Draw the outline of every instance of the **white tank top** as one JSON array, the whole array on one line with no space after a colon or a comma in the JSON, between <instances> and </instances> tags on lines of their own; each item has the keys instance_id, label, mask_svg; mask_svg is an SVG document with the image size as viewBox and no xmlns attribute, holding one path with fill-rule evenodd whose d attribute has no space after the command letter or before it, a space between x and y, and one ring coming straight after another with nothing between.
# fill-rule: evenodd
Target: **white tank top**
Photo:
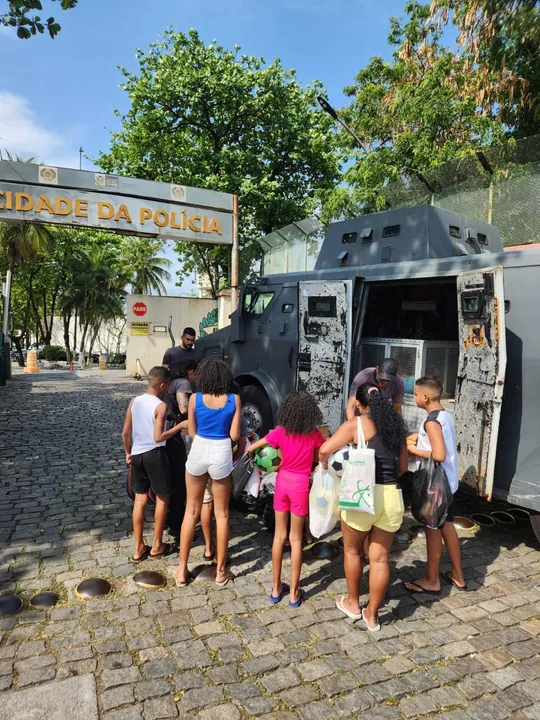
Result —
<instances>
[{"instance_id":1,"label":"white tank top","mask_svg":"<svg viewBox=\"0 0 540 720\"><path fill-rule=\"evenodd\" d=\"M131 454L136 455L144 453L166 444L165 441L157 443L154 440L155 413L157 406L162 402L159 398L146 393L135 398L131 407L132 417L132 443Z\"/></svg>"},{"instance_id":2,"label":"white tank top","mask_svg":"<svg viewBox=\"0 0 540 720\"><path fill-rule=\"evenodd\" d=\"M418 435L417 448L421 450L432 450L425 426L426 422L430 421L434 421L439 423L442 429L446 453L446 458L442 465L446 473L452 494L458 491L459 483L459 478L455 428L452 416L447 410L438 410L430 412L421 426ZM420 466L420 461L416 464Z\"/></svg>"}]
</instances>

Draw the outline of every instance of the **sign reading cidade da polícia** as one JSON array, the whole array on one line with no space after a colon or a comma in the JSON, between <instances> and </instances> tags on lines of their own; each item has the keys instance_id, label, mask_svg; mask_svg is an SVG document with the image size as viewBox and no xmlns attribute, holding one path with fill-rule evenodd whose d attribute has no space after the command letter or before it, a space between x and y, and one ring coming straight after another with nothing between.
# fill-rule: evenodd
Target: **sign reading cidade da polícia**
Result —
<instances>
[{"instance_id":1,"label":"sign reading cidade da pol\u00edcia","mask_svg":"<svg viewBox=\"0 0 540 720\"><path fill-rule=\"evenodd\" d=\"M233 196L225 193L171 184L69 169L0 160L0 221L27 221L89 227L122 232L126 234L151 236L175 240L187 240L216 244L231 244L233 232Z\"/></svg>"}]
</instances>

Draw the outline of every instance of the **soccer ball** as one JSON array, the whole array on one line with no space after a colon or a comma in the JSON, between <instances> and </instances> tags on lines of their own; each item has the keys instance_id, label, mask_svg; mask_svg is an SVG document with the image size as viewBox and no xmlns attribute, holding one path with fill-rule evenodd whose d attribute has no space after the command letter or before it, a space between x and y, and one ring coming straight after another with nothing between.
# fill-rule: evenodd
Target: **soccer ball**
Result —
<instances>
[{"instance_id":1,"label":"soccer ball","mask_svg":"<svg viewBox=\"0 0 540 720\"><path fill-rule=\"evenodd\" d=\"M349 460L349 447L344 447L334 453L329 459L328 463L330 468L335 472L338 477L341 477L345 468L345 467Z\"/></svg>"},{"instance_id":2,"label":"soccer ball","mask_svg":"<svg viewBox=\"0 0 540 720\"><path fill-rule=\"evenodd\" d=\"M264 472L274 472L278 470L282 461L282 457L279 450L270 446L266 446L257 451L255 458L257 466Z\"/></svg>"}]
</instances>

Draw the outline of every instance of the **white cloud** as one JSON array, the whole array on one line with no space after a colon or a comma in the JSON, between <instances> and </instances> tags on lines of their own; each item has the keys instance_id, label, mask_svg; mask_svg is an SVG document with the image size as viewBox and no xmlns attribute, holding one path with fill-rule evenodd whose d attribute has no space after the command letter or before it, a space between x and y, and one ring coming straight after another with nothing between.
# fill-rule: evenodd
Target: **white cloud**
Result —
<instances>
[{"instance_id":1,"label":"white cloud","mask_svg":"<svg viewBox=\"0 0 540 720\"><path fill-rule=\"evenodd\" d=\"M76 147L76 143L71 141L68 136L46 128L40 122L28 99L22 96L0 91L0 147L3 151L7 150L13 155L19 155L26 158L35 157L39 162L54 166L67 167L78 167L79 158Z\"/></svg>"}]
</instances>

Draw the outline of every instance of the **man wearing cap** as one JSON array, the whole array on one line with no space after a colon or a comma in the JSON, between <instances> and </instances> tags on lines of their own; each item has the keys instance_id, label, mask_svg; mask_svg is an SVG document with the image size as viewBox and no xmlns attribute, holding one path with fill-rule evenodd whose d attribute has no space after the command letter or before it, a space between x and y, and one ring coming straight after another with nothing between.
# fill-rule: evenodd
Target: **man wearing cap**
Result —
<instances>
[{"instance_id":1,"label":"man wearing cap","mask_svg":"<svg viewBox=\"0 0 540 720\"><path fill-rule=\"evenodd\" d=\"M396 362L390 358L384 358L378 366L366 368L359 372L355 377L351 386L349 399L347 404L346 413L347 419L352 419L355 415L355 401L357 389L365 383L378 387L383 396L390 399L393 405L401 415L404 395L404 384L402 379L398 376L397 371L398 371Z\"/></svg>"}]
</instances>

